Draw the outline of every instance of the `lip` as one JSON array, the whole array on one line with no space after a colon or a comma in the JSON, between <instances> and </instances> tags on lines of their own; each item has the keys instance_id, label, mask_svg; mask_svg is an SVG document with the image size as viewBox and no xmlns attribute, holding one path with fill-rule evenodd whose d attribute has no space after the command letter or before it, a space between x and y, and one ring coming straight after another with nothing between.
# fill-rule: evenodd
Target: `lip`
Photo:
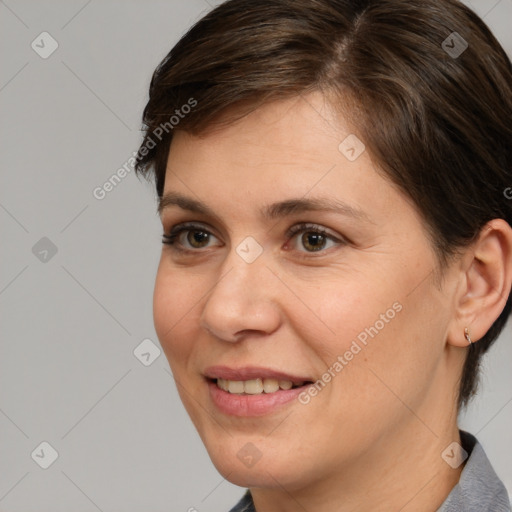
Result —
<instances>
[{"instance_id":1,"label":"lip","mask_svg":"<svg viewBox=\"0 0 512 512\"><path fill-rule=\"evenodd\" d=\"M296 385L308 381L313 382L315 380L308 376L300 376L288 374L284 372L278 371L268 368L252 366L233 368L221 365L209 367L204 371L204 376L210 379L218 379L218 378L235 381L244 381L258 378L267 379L287 380Z\"/></svg>"},{"instance_id":2,"label":"lip","mask_svg":"<svg viewBox=\"0 0 512 512\"><path fill-rule=\"evenodd\" d=\"M267 368L255 367L232 368L225 366L214 366L206 369L204 373L207 382L210 398L218 410L227 415L241 417L248 417L263 416L277 411L296 399L314 380L309 377L301 377ZM219 378L229 380L244 381L259 378L271 378L279 380L288 380L295 384L307 381L309 384L287 390L279 390L273 393L264 393L256 395L250 395L232 394L219 388L214 380Z\"/></svg>"}]
</instances>

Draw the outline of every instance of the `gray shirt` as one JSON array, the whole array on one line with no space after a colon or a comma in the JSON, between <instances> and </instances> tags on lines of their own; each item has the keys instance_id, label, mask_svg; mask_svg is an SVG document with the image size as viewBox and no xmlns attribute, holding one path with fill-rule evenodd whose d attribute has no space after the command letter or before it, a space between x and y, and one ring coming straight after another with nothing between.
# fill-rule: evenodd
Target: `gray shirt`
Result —
<instances>
[{"instance_id":1,"label":"gray shirt","mask_svg":"<svg viewBox=\"0 0 512 512\"><path fill-rule=\"evenodd\" d=\"M460 431L461 444L469 456L463 469L458 483L452 490L443 504L436 512L511 512L511 506L506 488L496 474L482 447L475 437L465 431ZM230 512L256 512L249 489L239 502Z\"/></svg>"}]
</instances>

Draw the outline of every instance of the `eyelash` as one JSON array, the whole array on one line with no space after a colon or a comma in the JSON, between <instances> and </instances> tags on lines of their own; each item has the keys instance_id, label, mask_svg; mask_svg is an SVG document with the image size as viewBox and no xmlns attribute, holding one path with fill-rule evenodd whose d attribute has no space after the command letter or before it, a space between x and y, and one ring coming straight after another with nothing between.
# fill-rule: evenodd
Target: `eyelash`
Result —
<instances>
[{"instance_id":1,"label":"eyelash","mask_svg":"<svg viewBox=\"0 0 512 512\"><path fill-rule=\"evenodd\" d=\"M168 245L172 246L172 250L182 253L200 253L203 249L186 249L180 246L180 242L176 243L180 235L185 232L192 231L199 231L215 236L210 231L200 224L190 223L182 223L173 227L168 234L162 234L162 243ZM336 238L320 226L310 223L301 223L291 227L286 233L286 238L292 238L301 232L306 233L312 233L320 235L331 241L335 242L339 245L344 245L348 243L346 240ZM325 253L326 249L321 249L317 251L298 251L309 255L317 253Z\"/></svg>"}]
</instances>

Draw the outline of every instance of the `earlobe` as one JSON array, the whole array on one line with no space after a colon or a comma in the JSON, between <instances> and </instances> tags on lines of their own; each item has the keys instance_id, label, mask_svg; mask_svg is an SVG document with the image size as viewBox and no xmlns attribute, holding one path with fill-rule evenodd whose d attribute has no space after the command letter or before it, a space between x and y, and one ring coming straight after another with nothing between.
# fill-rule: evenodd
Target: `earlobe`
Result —
<instances>
[{"instance_id":1,"label":"earlobe","mask_svg":"<svg viewBox=\"0 0 512 512\"><path fill-rule=\"evenodd\" d=\"M447 344L461 348L469 348L472 344L477 343L480 338L475 338L472 332L470 325L467 325L463 327L460 327L461 323L455 320L454 319L453 326L450 330L447 340Z\"/></svg>"},{"instance_id":2,"label":"earlobe","mask_svg":"<svg viewBox=\"0 0 512 512\"><path fill-rule=\"evenodd\" d=\"M456 300L456 313L450 326L447 342L451 345L459 347L467 347L481 339L488 331L503 310L509 297L512 285L512 228L504 219L494 219L486 224L482 229L478 238L468 249L462 260L464 265L461 278L465 281L460 293Z\"/></svg>"},{"instance_id":3,"label":"earlobe","mask_svg":"<svg viewBox=\"0 0 512 512\"><path fill-rule=\"evenodd\" d=\"M470 328L466 327L464 329L464 335L470 346L472 344L472 340L470 334L469 329Z\"/></svg>"}]
</instances>

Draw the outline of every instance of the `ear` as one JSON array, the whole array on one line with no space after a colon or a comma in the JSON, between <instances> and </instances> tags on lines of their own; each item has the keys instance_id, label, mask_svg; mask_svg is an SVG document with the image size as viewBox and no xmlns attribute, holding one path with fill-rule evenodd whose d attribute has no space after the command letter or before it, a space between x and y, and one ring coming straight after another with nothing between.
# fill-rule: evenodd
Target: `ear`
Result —
<instances>
[{"instance_id":1,"label":"ear","mask_svg":"<svg viewBox=\"0 0 512 512\"><path fill-rule=\"evenodd\" d=\"M447 343L460 347L467 347L469 343L465 336L465 328L467 328L472 342L477 342L485 335L504 309L512 288L512 228L504 219L493 219L483 227L478 238L467 250L461 260L462 264L459 290L456 296L455 315L449 326Z\"/></svg>"}]
</instances>

